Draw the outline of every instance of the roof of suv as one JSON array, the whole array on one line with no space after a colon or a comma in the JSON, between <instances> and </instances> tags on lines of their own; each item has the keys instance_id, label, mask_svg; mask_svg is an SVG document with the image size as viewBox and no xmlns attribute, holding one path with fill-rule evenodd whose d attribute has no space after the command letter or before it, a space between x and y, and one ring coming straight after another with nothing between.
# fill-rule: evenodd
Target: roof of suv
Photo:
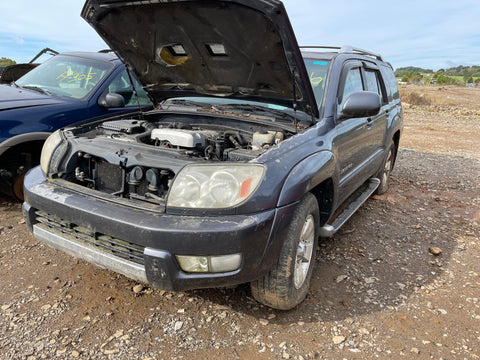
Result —
<instances>
[{"instance_id":1,"label":"roof of suv","mask_svg":"<svg viewBox=\"0 0 480 360\"><path fill-rule=\"evenodd\" d=\"M337 56L342 54L347 55L355 55L364 57L379 61L387 65L393 69L390 63L384 61L381 55L347 45L341 47L329 46L300 46L300 49L304 57L309 57L314 58L319 57L330 60Z\"/></svg>"}]
</instances>

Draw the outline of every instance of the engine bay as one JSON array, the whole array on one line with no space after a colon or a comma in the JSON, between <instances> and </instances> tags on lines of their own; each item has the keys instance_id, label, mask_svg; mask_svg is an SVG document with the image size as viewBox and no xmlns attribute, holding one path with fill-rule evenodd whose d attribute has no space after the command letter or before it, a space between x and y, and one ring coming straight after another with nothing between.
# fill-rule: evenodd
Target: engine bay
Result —
<instances>
[{"instance_id":1,"label":"engine bay","mask_svg":"<svg viewBox=\"0 0 480 360\"><path fill-rule=\"evenodd\" d=\"M201 158L214 161L247 161L256 157L273 146L277 145L287 137L284 130L259 129L255 130L233 129L231 127L209 124L193 125L181 122L163 122L155 123L133 119L129 120L121 119L102 123L99 127L102 131L98 136L111 138L120 141L150 145L160 149L172 149L191 157Z\"/></svg>"},{"instance_id":2,"label":"engine bay","mask_svg":"<svg viewBox=\"0 0 480 360\"><path fill-rule=\"evenodd\" d=\"M117 197L126 198L134 201L159 205L163 204L177 172L186 164L193 162L249 162L294 134L270 122L239 121L225 118L192 116L188 117L165 116L159 119L148 121L141 119L121 119L106 121L73 130L70 135L72 139L71 152L61 177L68 182Z\"/></svg>"}]
</instances>

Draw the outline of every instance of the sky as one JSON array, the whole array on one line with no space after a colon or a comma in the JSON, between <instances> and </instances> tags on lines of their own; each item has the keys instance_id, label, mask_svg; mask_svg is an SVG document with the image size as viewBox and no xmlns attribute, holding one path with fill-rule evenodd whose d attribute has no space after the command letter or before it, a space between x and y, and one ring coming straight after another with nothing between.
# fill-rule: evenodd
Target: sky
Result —
<instances>
[{"instance_id":1,"label":"sky","mask_svg":"<svg viewBox=\"0 0 480 360\"><path fill-rule=\"evenodd\" d=\"M336 46L349 45L380 54L396 68L408 66L414 66L435 70L463 65L467 66L480 65L480 0L404 0L400 1L378 0L355 1L351 0L283 0L300 45L321 45ZM107 47L100 37L79 15L85 0L18 0L12 1L2 0L0 6L0 56L12 59L18 63L30 61L41 49L48 47L60 52L75 51L97 51ZM44 55L38 61L45 61L50 56Z\"/></svg>"}]
</instances>

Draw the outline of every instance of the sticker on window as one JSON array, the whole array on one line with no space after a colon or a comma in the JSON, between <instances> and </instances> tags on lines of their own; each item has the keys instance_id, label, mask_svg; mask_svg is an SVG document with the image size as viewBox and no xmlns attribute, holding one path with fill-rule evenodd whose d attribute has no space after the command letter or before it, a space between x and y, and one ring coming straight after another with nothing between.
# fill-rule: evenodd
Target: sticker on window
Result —
<instances>
[{"instance_id":1,"label":"sticker on window","mask_svg":"<svg viewBox=\"0 0 480 360\"><path fill-rule=\"evenodd\" d=\"M323 80L323 77L314 75L316 74L313 71L310 75L310 81L312 85L316 85L320 84Z\"/></svg>"}]
</instances>

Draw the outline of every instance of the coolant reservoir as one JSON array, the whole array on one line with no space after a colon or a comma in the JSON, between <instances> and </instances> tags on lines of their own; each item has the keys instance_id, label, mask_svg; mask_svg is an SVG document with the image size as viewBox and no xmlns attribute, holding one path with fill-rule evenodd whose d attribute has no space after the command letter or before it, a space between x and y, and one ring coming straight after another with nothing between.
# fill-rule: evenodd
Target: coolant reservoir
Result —
<instances>
[{"instance_id":1,"label":"coolant reservoir","mask_svg":"<svg viewBox=\"0 0 480 360\"><path fill-rule=\"evenodd\" d=\"M260 132L258 131L253 134L253 138L252 145L255 147L261 147L265 145L271 145L277 142L278 141L282 141L284 138L284 134L281 132L274 131Z\"/></svg>"}]
</instances>

